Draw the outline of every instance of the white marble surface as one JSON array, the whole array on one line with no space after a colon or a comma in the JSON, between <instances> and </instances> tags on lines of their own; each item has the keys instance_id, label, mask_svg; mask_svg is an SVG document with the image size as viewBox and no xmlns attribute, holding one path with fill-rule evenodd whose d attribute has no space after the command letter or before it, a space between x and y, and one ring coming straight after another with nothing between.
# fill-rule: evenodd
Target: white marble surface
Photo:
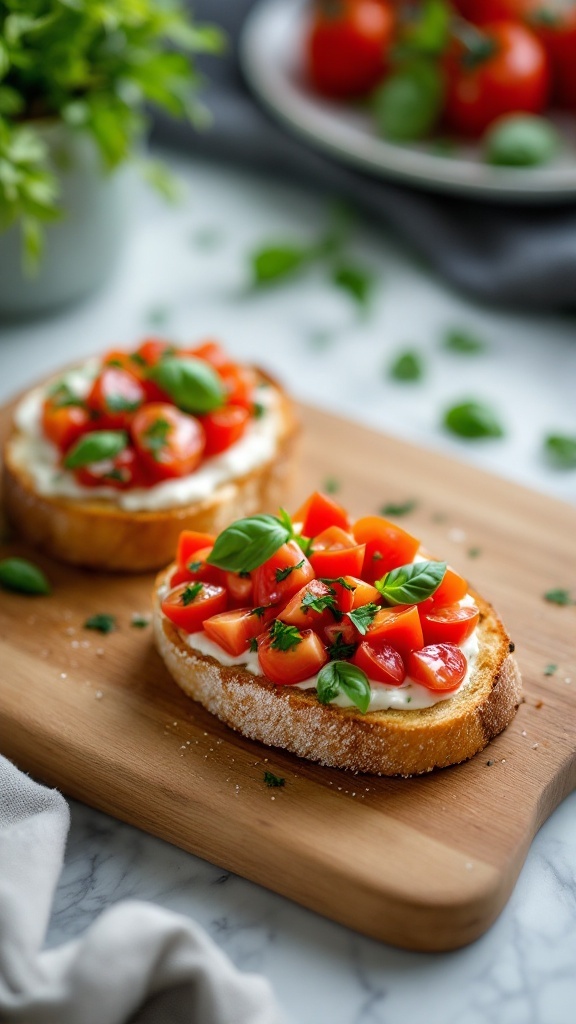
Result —
<instances>
[{"instance_id":1,"label":"white marble surface","mask_svg":"<svg viewBox=\"0 0 576 1024\"><path fill-rule=\"evenodd\" d=\"M359 225L354 232L353 255L373 269L379 284L370 316L360 317L318 270L297 282L255 296L247 290L247 252L263 242L314 235L326 220L327 199L225 169L177 162L188 183L187 199L172 210L136 189L133 234L114 280L105 291L82 305L33 323L0 326L0 399L63 362L113 343L130 344L162 316L161 329L180 341L215 334L239 357L258 360L282 377L296 395L572 501L576 498L576 471L563 473L546 467L540 452L541 437L549 430L576 432L576 316L530 316L481 308L449 290L382 231ZM571 796L536 836L510 903L488 934L469 948L439 957L405 953L363 938L262 889L79 804L72 805L72 830L48 939L52 946L82 931L106 905L128 896L148 899L196 918L241 968L260 971L273 982L279 1001L299 1024L572 1024L576 999L576 797ZM442 407L468 395L492 400L508 427L504 440L468 445L445 436L438 424ZM408 346L421 350L429 370L423 383L399 385L387 380L383 368L397 351ZM447 325L472 328L490 344L487 354L473 359L448 355L438 344Z\"/></svg>"}]
</instances>

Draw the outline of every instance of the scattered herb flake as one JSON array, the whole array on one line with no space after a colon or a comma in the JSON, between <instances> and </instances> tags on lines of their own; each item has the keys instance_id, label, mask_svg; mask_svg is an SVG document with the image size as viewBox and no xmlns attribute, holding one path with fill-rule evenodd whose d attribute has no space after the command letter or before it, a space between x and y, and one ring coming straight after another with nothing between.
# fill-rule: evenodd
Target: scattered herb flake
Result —
<instances>
[{"instance_id":1,"label":"scattered herb flake","mask_svg":"<svg viewBox=\"0 0 576 1024\"><path fill-rule=\"evenodd\" d=\"M479 557L481 554L481 548L477 547L472 547L467 550L468 557L473 558Z\"/></svg>"},{"instance_id":2,"label":"scattered herb flake","mask_svg":"<svg viewBox=\"0 0 576 1024\"><path fill-rule=\"evenodd\" d=\"M379 511L379 515L386 516L400 517L411 513L417 506L417 501L414 499L410 499L402 503L388 503L382 506Z\"/></svg>"},{"instance_id":3,"label":"scattered herb flake","mask_svg":"<svg viewBox=\"0 0 576 1024\"><path fill-rule=\"evenodd\" d=\"M304 564L304 557L300 562L294 565L285 567L284 569L275 569L275 576L276 582L281 582L285 580L293 571L301 569Z\"/></svg>"},{"instance_id":4,"label":"scattered herb flake","mask_svg":"<svg viewBox=\"0 0 576 1024\"><path fill-rule=\"evenodd\" d=\"M199 571L202 567L204 563L200 560L195 560L187 564L187 570L193 573Z\"/></svg>"},{"instance_id":5,"label":"scattered herb flake","mask_svg":"<svg viewBox=\"0 0 576 1024\"><path fill-rule=\"evenodd\" d=\"M294 276L298 273L313 256L313 251L310 247L288 244L280 244L264 247L254 252L251 257L252 281L254 287L263 287Z\"/></svg>"},{"instance_id":6,"label":"scattered herb flake","mask_svg":"<svg viewBox=\"0 0 576 1024\"><path fill-rule=\"evenodd\" d=\"M504 430L496 414L490 406L477 401L467 401L453 406L446 410L443 417L443 424L449 431L459 437L467 439L496 438L504 436Z\"/></svg>"},{"instance_id":7,"label":"scattered herb flake","mask_svg":"<svg viewBox=\"0 0 576 1024\"><path fill-rule=\"evenodd\" d=\"M107 634L117 629L117 621L115 616L107 613L97 613L87 618L83 625L83 628L96 631L103 634Z\"/></svg>"},{"instance_id":8,"label":"scattered herb flake","mask_svg":"<svg viewBox=\"0 0 576 1024\"><path fill-rule=\"evenodd\" d=\"M164 306L157 306L159 307L154 307L147 312L145 318L147 324L156 327L160 327L166 324L169 320L171 315L168 307Z\"/></svg>"},{"instance_id":9,"label":"scattered herb flake","mask_svg":"<svg viewBox=\"0 0 576 1024\"><path fill-rule=\"evenodd\" d=\"M285 786L285 779L282 777L280 777L269 771L264 771L263 776L264 781L266 785L271 788L277 788Z\"/></svg>"},{"instance_id":10,"label":"scattered herb flake","mask_svg":"<svg viewBox=\"0 0 576 1024\"><path fill-rule=\"evenodd\" d=\"M469 355L474 355L486 351L487 345L473 333L467 329L458 328L454 328L446 331L442 341L442 347L447 350L453 353Z\"/></svg>"},{"instance_id":11,"label":"scattered herb flake","mask_svg":"<svg viewBox=\"0 0 576 1024\"><path fill-rule=\"evenodd\" d=\"M302 636L295 626L285 624L278 619L274 620L270 631L270 635L272 639L271 647L281 651L287 651L295 647L302 642Z\"/></svg>"},{"instance_id":12,"label":"scattered herb flake","mask_svg":"<svg viewBox=\"0 0 576 1024\"><path fill-rule=\"evenodd\" d=\"M554 588L544 593L543 598L548 602L560 606L567 606L575 603L567 589L559 588Z\"/></svg>"},{"instance_id":13,"label":"scattered herb flake","mask_svg":"<svg viewBox=\"0 0 576 1024\"><path fill-rule=\"evenodd\" d=\"M374 603L368 603L346 613L361 634L365 635L375 616L380 609L380 606Z\"/></svg>"},{"instance_id":14,"label":"scattered herb flake","mask_svg":"<svg viewBox=\"0 0 576 1024\"><path fill-rule=\"evenodd\" d=\"M353 263L340 263L331 271L331 279L333 284L348 295L358 306L364 309L368 306L374 287L374 276L367 270Z\"/></svg>"},{"instance_id":15,"label":"scattered herb flake","mask_svg":"<svg viewBox=\"0 0 576 1024\"><path fill-rule=\"evenodd\" d=\"M336 598L334 590L325 595L317 596L311 590L305 593L300 606L303 612L312 611L319 613L319 614L326 610L336 611Z\"/></svg>"},{"instance_id":16,"label":"scattered herb flake","mask_svg":"<svg viewBox=\"0 0 576 1024\"><path fill-rule=\"evenodd\" d=\"M553 676L556 672L558 668L557 664L549 663L545 668L544 672L544 676Z\"/></svg>"},{"instance_id":17,"label":"scattered herb flake","mask_svg":"<svg viewBox=\"0 0 576 1024\"><path fill-rule=\"evenodd\" d=\"M148 616L144 616L137 613L134 613L131 620L131 626L135 628L142 629L146 628L150 623L150 619Z\"/></svg>"},{"instance_id":18,"label":"scattered herb flake","mask_svg":"<svg viewBox=\"0 0 576 1024\"><path fill-rule=\"evenodd\" d=\"M252 609L251 614L261 619L269 606L259 606Z\"/></svg>"},{"instance_id":19,"label":"scattered herb flake","mask_svg":"<svg viewBox=\"0 0 576 1024\"><path fill-rule=\"evenodd\" d=\"M328 477L324 482L322 490L327 494L330 495L337 493L341 487L340 481L334 477Z\"/></svg>"},{"instance_id":20,"label":"scattered herb flake","mask_svg":"<svg viewBox=\"0 0 576 1024\"><path fill-rule=\"evenodd\" d=\"M158 461L161 453L168 443L168 436L170 432L170 425L167 420L160 418L152 423L143 433L142 437L146 448L150 451L156 461Z\"/></svg>"},{"instance_id":21,"label":"scattered herb flake","mask_svg":"<svg viewBox=\"0 0 576 1024\"><path fill-rule=\"evenodd\" d=\"M29 595L46 595L51 593L51 586L46 576L37 566L25 559L18 557L10 557L0 561L0 585L7 590Z\"/></svg>"},{"instance_id":22,"label":"scattered herb flake","mask_svg":"<svg viewBox=\"0 0 576 1024\"><path fill-rule=\"evenodd\" d=\"M266 411L266 406L262 403L258 402L254 402L252 411L255 419L261 419L265 415Z\"/></svg>"},{"instance_id":23,"label":"scattered herb flake","mask_svg":"<svg viewBox=\"0 0 576 1024\"><path fill-rule=\"evenodd\" d=\"M343 639L343 632L338 632L333 643L327 647L327 652L330 660L346 660L352 657L355 652L357 644L353 643L346 643Z\"/></svg>"},{"instance_id":24,"label":"scattered herb flake","mask_svg":"<svg viewBox=\"0 0 576 1024\"><path fill-rule=\"evenodd\" d=\"M549 462L557 468L562 469L571 469L576 468L576 436L569 436L554 434L546 437L544 441L544 448L546 456Z\"/></svg>"},{"instance_id":25,"label":"scattered herb flake","mask_svg":"<svg viewBox=\"0 0 576 1024\"><path fill-rule=\"evenodd\" d=\"M424 364L421 356L415 351L411 350L407 350L396 357L388 368L388 375L393 379L400 382L412 382L421 380L424 374Z\"/></svg>"},{"instance_id":26,"label":"scattered herb flake","mask_svg":"<svg viewBox=\"0 0 576 1024\"><path fill-rule=\"evenodd\" d=\"M181 604L186 607L191 604L201 592L203 588L203 583L199 581L195 583L187 585L181 596Z\"/></svg>"},{"instance_id":27,"label":"scattered herb flake","mask_svg":"<svg viewBox=\"0 0 576 1024\"><path fill-rule=\"evenodd\" d=\"M249 640L248 649L250 652L255 653L258 651L258 646L257 639L254 637Z\"/></svg>"}]
</instances>

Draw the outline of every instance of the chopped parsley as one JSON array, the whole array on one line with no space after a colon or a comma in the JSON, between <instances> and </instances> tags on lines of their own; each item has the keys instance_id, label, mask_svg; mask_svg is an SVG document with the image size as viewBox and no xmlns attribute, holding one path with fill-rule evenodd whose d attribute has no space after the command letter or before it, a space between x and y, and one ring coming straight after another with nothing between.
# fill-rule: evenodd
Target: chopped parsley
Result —
<instances>
[{"instance_id":1,"label":"chopped parsley","mask_svg":"<svg viewBox=\"0 0 576 1024\"><path fill-rule=\"evenodd\" d=\"M74 393L69 384L63 380L54 385L49 392L49 396L52 404L57 408L72 407L72 406L85 407L85 401Z\"/></svg>"},{"instance_id":2,"label":"chopped parsley","mask_svg":"<svg viewBox=\"0 0 576 1024\"><path fill-rule=\"evenodd\" d=\"M308 589L303 598L300 606L303 612L312 611L320 613L326 610L336 611L336 598L335 593L330 587L330 592L324 595L317 596Z\"/></svg>"},{"instance_id":3,"label":"chopped parsley","mask_svg":"<svg viewBox=\"0 0 576 1024\"><path fill-rule=\"evenodd\" d=\"M131 622L131 626L135 628L142 629L147 627L150 623L150 618L136 613L132 617Z\"/></svg>"},{"instance_id":4,"label":"chopped parsley","mask_svg":"<svg viewBox=\"0 0 576 1024\"><path fill-rule=\"evenodd\" d=\"M424 374L424 364L422 358L417 351L409 350L398 355L391 364L388 371L389 376L393 379L400 382L412 382L421 380Z\"/></svg>"},{"instance_id":5,"label":"chopped parsley","mask_svg":"<svg viewBox=\"0 0 576 1024\"><path fill-rule=\"evenodd\" d=\"M319 577L319 581L331 587L334 584L338 584L346 590L353 591L357 588L352 584L348 583L345 578L340 576L332 578L330 577Z\"/></svg>"},{"instance_id":6,"label":"chopped parsley","mask_svg":"<svg viewBox=\"0 0 576 1024\"><path fill-rule=\"evenodd\" d=\"M365 635L375 616L380 609L380 606L371 602L354 609L346 614L362 635Z\"/></svg>"},{"instance_id":7,"label":"chopped parsley","mask_svg":"<svg viewBox=\"0 0 576 1024\"><path fill-rule=\"evenodd\" d=\"M264 415L266 411L266 407L262 403L258 402L254 402L253 407L253 414L255 419L260 419Z\"/></svg>"},{"instance_id":8,"label":"chopped parsley","mask_svg":"<svg viewBox=\"0 0 576 1024\"><path fill-rule=\"evenodd\" d=\"M254 637L249 640L248 649L250 652L255 653L258 651L258 646L257 639Z\"/></svg>"},{"instance_id":9,"label":"chopped parsley","mask_svg":"<svg viewBox=\"0 0 576 1024\"><path fill-rule=\"evenodd\" d=\"M469 548L467 553L469 558L475 558L481 555L481 548L477 547L472 547L470 548Z\"/></svg>"},{"instance_id":10,"label":"chopped parsley","mask_svg":"<svg viewBox=\"0 0 576 1024\"><path fill-rule=\"evenodd\" d=\"M202 568L203 564L202 560L196 560L187 564L187 570L191 572L197 572Z\"/></svg>"},{"instance_id":11,"label":"chopped parsley","mask_svg":"<svg viewBox=\"0 0 576 1024\"><path fill-rule=\"evenodd\" d=\"M544 671L544 675L548 677L554 675L559 667L555 664L552 663L547 665Z\"/></svg>"},{"instance_id":12,"label":"chopped parsley","mask_svg":"<svg viewBox=\"0 0 576 1024\"><path fill-rule=\"evenodd\" d=\"M356 648L356 644L352 643L346 643L343 639L343 632L336 633L335 641L327 647L327 652L330 660L345 660L350 658L355 652Z\"/></svg>"},{"instance_id":13,"label":"chopped parsley","mask_svg":"<svg viewBox=\"0 0 576 1024\"><path fill-rule=\"evenodd\" d=\"M304 564L304 557L299 563L295 565L289 566L283 569L275 569L275 576L276 582L281 582L285 580L293 571L297 569L301 569Z\"/></svg>"},{"instance_id":14,"label":"chopped parsley","mask_svg":"<svg viewBox=\"0 0 576 1024\"><path fill-rule=\"evenodd\" d=\"M329 477L324 481L323 488L324 492L329 495L337 493L339 491L341 486L340 481L333 477Z\"/></svg>"},{"instance_id":15,"label":"chopped parsley","mask_svg":"<svg viewBox=\"0 0 576 1024\"><path fill-rule=\"evenodd\" d=\"M470 355L478 354L486 350L487 346L481 339L468 330L456 328L450 329L445 333L442 344L443 348L451 352L459 354Z\"/></svg>"},{"instance_id":16,"label":"chopped parsley","mask_svg":"<svg viewBox=\"0 0 576 1024\"><path fill-rule=\"evenodd\" d=\"M566 606L576 603L572 598L568 590L560 588L554 588L544 593L543 597L547 602L555 604L559 606Z\"/></svg>"},{"instance_id":17,"label":"chopped parsley","mask_svg":"<svg viewBox=\"0 0 576 1024\"><path fill-rule=\"evenodd\" d=\"M117 629L117 621L114 615L103 613L98 613L91 616L84 622L83 627L86 629L93 630L105 634L107 634Z\"/></svg>"},{"instance_id":18,"label":"chopped parsley","mask_svg":"<svg viewBox=\"0 0 576 1024\"><path fill-rule=\"evenodd\" d=\"M252 609L251 614L257 616L258 618L262 618L265 612L269 606L259 606Z\"/></svg>"},{"instance_id":19,"label":"chopped parsley","mask_svg":"<svg viewBox=\"0 0 576 1024\"><path fill-rule=\"evenodd\" d=\"M372 557L372 561L378 561L383 559L383 554L379 551L377 550L373 552Z\"/></svg>"},{"instance_id":20,"label":"chopped parsley","mask_svg":"<svg viewBox=\"0 0 576 1024\"><path fill-rule=\"evenodd\" d=\"M146 367L147 365L146 361L142 355L138 352L132 352L129 357L132 362L141 367Z\"/></svg>"},{"instance_id":21,"label":"chopped parsley","mask_svg":"<svg viewBox=\"0 0 576 1024\"><path fill-rule=\"evenodd\" d=\"M152 423L143 433L143 439L145 446L151 453L155 460L159 460L162 450L166 447L171 427L167 420L160 418Z\"/></svg>"},{"instance_id":22,"label":"chopped parsley","mask_svg":"<svg viewBox=\"0 0 576 1024\"><path fill-rule=\"evenodd\" d=\"M186 607L193 602L203 589L203 583L199 581L193 584L187 585L181 596L181 604Z\"/></svg>"},{"instance_id":23,"label":"chopped parsley","mask_svg":"<svg viewBox=\"0 0 576 1024\"><path fill-rule=\"evenodd\" d=\"M411 513L417 505L416 499L410 499L402 503L388 503L382 506L379 511L379 514L383 516L390 516L399 517Z\"/></svg>"},{"instance_id":24,"label":"chopped parsley","mask_svg":"<svg viewBox=\"0 0 576 1024\"><path fill-rule=\"evenodd\" d=\"M292 649L302 642L302 636L295 626L285 624L278 619L275 619L270 631L271 641L271 647L281 651L287 651Z\"/></svg>"},{"instance_id":25,"label":"chopped parsley","mask_svg":"<svg viewBox=\"0 0 576 1024\"><path fill-rule=\"evenodd\" d=\"M273 773L269 771L264 771L263 776L264 781L267 786L271 788L277 788L285 786L285 778L277 776Z\"/></svg>"}]
</instances>

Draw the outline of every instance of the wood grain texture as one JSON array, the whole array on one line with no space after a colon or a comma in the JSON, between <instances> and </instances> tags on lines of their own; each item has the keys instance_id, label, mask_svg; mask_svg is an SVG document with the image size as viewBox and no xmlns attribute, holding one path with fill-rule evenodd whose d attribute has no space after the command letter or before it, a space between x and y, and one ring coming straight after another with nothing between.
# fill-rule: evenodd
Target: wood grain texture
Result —
<instances>
[{"instance_id":1,"label":"wood grain texture","mask_svg":"<svg viewBox=\"0 0 576 1024\"><path fill-rule=\"evenodd\" d=\"M472 941L488 928L507 901L535 831L576 783L576 608L550 605L541 596L548 588L573 585L576 560L575 509L436 454L420 450L313 409L304 408L304 459L292 505L331 476L341 480L340 498L356 515L378 510L383 503L417 499L416 509L401 521L436 555L449 559L500 612L515 642L526 697L510 727L469 763L413 779L383 779L319 767L244 739L186 698L170 678L152 645L151 630L131 627L132 612L148 613L152 576L114 577L64 567L34 554L54 583L54 595L36 599L0 592L0 743L3 753L38 778L83 801L255 881L372 937L415 950L449 950ZM106 611L117 615L119 629L105 637L82 628L87 615ZM267 769L287 780L281 789L267 788L262 777ZM24 544L4 544L3 553L31 554ZM559 666L552 676L543 675L550 663Z\"/></svg>"}]
</instances>

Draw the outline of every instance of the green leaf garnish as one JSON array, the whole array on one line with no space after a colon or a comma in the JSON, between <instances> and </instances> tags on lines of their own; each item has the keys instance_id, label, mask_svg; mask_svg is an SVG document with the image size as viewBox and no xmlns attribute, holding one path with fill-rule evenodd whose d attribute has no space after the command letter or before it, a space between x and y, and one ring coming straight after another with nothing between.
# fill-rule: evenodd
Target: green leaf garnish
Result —
<instances>
[{"instance_id":1,"label":"green leaf garnish","mask_svg":"<svg viewBox=\"0 0 576 1024\"><path fill-rule=\"evenodd\" d=\"M112 394L107 397L105 403L108 410L115 413L126 412L133 412L141 406L142 402L141 400L131 400L124 396L119 394Z\"/></svg>"},{"instance_id":2,"label":"green leaf garnish","mask_svg":"<svg viewBox=\"0 0 576 1024\"><path fill-rule=\"evenodd\" d=\"M472 547L467 550L468 557L473 558L479 557L481 553L481 548L477 547Z\"/></svg>"},{"instance_id":3,"label":"green leaf garnish","mask_svg":"<svg viewBox=\"0 0 576 1024\"><path fill-rule=\"evenodd\" d=\"M287 651L292 649L302 642L302 636L296 627L284 623L277 619L275 619L270 630L270 635L272 640L271 647L281 651Z\"/></svg>"},{"instance_id":4,"label":"green leaf garnish","mask_svg":"<svg viewBox=\"0 0 576 1024\"><path fill-rule=\"evenodd\" d=\"M212 551L207 560L208 564L233 572L251 571L264 563L291 537L291 530L279 518L266 514L259 514L235 522L220 533L216 540Z\"/></svg>"},{"instance_id":5,"label":"green leaf garnish","mask_svg":"<svg viewBox=\"0 0 576 1024\"><path fill-rule=\"evenodd\" d=\"M567 589L559 588L554 588L544 593L543 598L548 602L560 606L567 606L575 603L572 598L569 591Z\"/></svg>"},{"instance_id":6,"label":"green leaf garnish","mask_svg":"<svg viewBox=\"0 0 576 1024\"><path fill-rule=\"evenodd\" d=\"M334 584L338 584L348 591L353 591L357 588L352 584L348 583L344 577L340 576L341 577L328 578L330 577L318 577L319 581L325 584L330 587Z\"/></svg>"},{"instance_id":7,"label":"green leaf garnish","mask_svg":"<svg viewBox=\"0 0 576 1024\"><path fill-rule=\"evenodd\" d=\"M103 613L98 613L91 616L84 622L83 628L107 634L117 629L117 621L114 615Z\"/></svg>"},{"instance_id":8,"label":"green leaf garnish","mask_svg":"<svg viewBox=\"0 0 576 1024\"><path fill-rule=\"evenodd\" d=\"M397 381L403 382L418 381L424 376L424 366L422 358L417 352L410 350L398 355L389 368L389 376Z\"/></svg>"},{"instance_id":9,"label":"green leaf garnish","mask_svg":"<svg viewBox=\"0 0 576 1024\"><path fill-rule=\"evenodd\" d=\"M562 469L571 469L576 468L576 436L570 436L555 434L546 436L544 443L545 454L550 462L556 467Z\"/></svg>"},{"instance_id":10,"label":"green leaf garnish","mask_svg":"<svg viewBox=\"0 0 576 1024\"><path fill-rule=\"evenodd\" d=\"M188 563L186 567L188 571L193 573L199 571L202 567L204 563L200 560L195 560Z\"/></svg>"},{"instance_id":11,"label":"green leaf garnish","mask_svg":"<svg viewBox=\"0 0 576 1024\"><path fill-rule=\"evenodd\" d=\"M417 504L416 499L410 499L402 503L388 503L382 506L379 511L379 514L385 517L389 516L400 517L409 514L416 508Z\"/></svg>"},{"instance_id":12,"label":"green leaf garnish","mask_svg":"<svg viewBox=\"0 0 576 1024\"><path fill-rule=\"evenodd\" d=\"M304 595L300 606L303 612L312 611L320 613L326 610L336 611L336 598L334 590L326 595L315 595L312 591L308 590Z\"/></svg>"},{"instance_id":13,"label":"green leaf garnish","mask_svg":"<svg viewBox=\"0 0 576 1024\"><path fill-rule=\"evenodd\" d=\"M136 613L132 616L131 625L133 628L144 629L150 625L150 618Z\"/></svg>"},{"instance_id":14,"label":"green leaf garnish","mask_svg":"<svg viewBox=\"0 0 576 1024\"><path fill-rule=\"evenodd\" d=\"M337 493L340 489L341 485L339 480L334 477L328 477L324 482L322 489L326 494L331 495Z\"/></svg>"},{"instance_id":15,"label":"green leaf garnish","mask_svg":"<svg viewBox=\"0 0 576 1024\"><path fill-rule=\"evenodd\" d=\"M289 566L283 569L275 569L275 576L276 582L281 582L285 580L293 571L297 569L301 569L304 564L305 559L303 558L300 562L294 565Z\"/></svg>"},{"instance_id":16,"label":"green leaf garnish","mask_svg":"<svg viewBox=\"0 0 576 1024\"><path fill-rule=\"evenodd\" d=\"M69 384L64 379L53 386L48 393L50 400L56 408L73 407L85 407L85 401L73 391Z\"/></svg>"},{"instance_id":17,"label":"green leaf garnish","mask_svg":"<svg viewBox=\"0 0 576 1024\"><path fill-rule=\"evenodd\" d=\"M555 674L558 668L557 664L551 663L545 667L544 674L545 676L549 677Z\"/></svg>"},{"instance_id":18,"label":"green leaf garnish","mask_svg":"<svg viewBox=\"0 0 576 1024\"><path fill-rule=\"evenodd\" d=\"M220 378L214 369L203 360L192 357L166 355L150 370L149 375L172 399L179 408L187 412L198 415L206 414L224 405L226 397L224 387Z\"/></svg>"},{"instance_id":19,"label":"green leaf garnish","mask_svg":"<svg viewBox=\"0 0 576 1024\"><path fill-rule=\"evenodd\" d=\"M296 275L314 255L314 250L309 247L294 245L277 245L263 247L252 254L251 261L253 284L258 287L268 285Z\"/></svg>"},{"instance_id":20,"label":"green leaf garnish","mask_svg":"<svg viewBox=\"0 0 576 1024\"><path fill-rule=\"evenodd\" d=\"M345 660L351 658L355 651L357 646L355 643L346 643L343 639L343 632L338 632L332 644L327 647L327 652L330 660Z\"/></svg>"},{"instance_id":21,"label":"green leaf garnish","mask_svg":"<svg viewBox=\"0 0 576 1024\"><path fill-rule=\"evenodd\" d=\"M406 64L400 69L392 72L373 94L372 107L377 128L381 135L395 141L409 141L421 139L429 135L436 124L441 113L444 99L444 80L439 68L432 62L425 59L418 59Z\"/></svg>"},{"instance_id":22,"label":"green leaf garnish","mask_svg":"<svg viewBox=\"0 0 576 1024\"><path fill-rule=\"evenodd\" d=\"M374 278L372 273L356 264L348 263L340 263L331 271L331 279L334 285L351 297L358 306L365 308L369 303L374 287Z\"/></svg>"},{"instance_id":23,"label":"green leaf garnish","mask_svg":"<svg viewBox=\"0 0 576 1024\"><path fill-rule=\"evenodd\" d=\"M161 453L168 443L171 427L168 421L162 418L158 418L151 423L143 432L142 439L144 446L152 455L155 460L159 461Z\"/></svg>"},{"instance_id":24,"label":"green leaf garnish","mask_svg":"<svg viewBox=\"0 0 576 1024\"><path fill-rule=\"evenodd\" d=\"M475 355L485 351L487 347L485 343L467 329L457 328L446 330L442 344L444 349L453 353L469 355Z\"/></svg>"},{"instance_id":25,"label":"green leaf garnish","mask_svg":"<svg viewBox=\"0 0 576 1024\"><path fill-rule=\"evenodd\" d=\"M365 635L375 616L382 608L378 604L370 602L346 613L351 621L362 635Z\"/></svg>"},{"instance_id":26,"label":"green leaf garnish","mask_svg":"<svg viewBox=\"0 0 576 1024\"><path fill-rule=\"evenodd\" d=\"M447 566L446 562L428 561L412 563L393 569L373 584L388 603L393 605L404 604L417 604L427 599L438 589L444 577Z\"/></svg>"},{"instance_id":27,"label":"green leaf garnish","mask_svg":"<svg viewBox=\"0 0 576 1024\"><path fill-rule=\"evenodd\" d=\"M76 469L105 460L112 459L128 446L128 434L124 431L103 431L93 431L82 436L69 450L66 454L63 463L64 467L68 469Z\"/></svg>"},{"instance_id":28,"label":"green leaf garnish","mask_svg":"<svg viewBox=\"0 0 576 1024\"><path fill-rule=\"evenodd\" d=\"M43 571L27 560L19 557L10 557L0 561L0 585L5 589L29 595L46 595L51 593L51 586Z\"/></svg>"},{"instance_id":29,"label":"green leaf garnish","mask_svg":"<svg viewBox=\"0 0 576 1024\"><path fill-rule=\"evenodd\" d=\"M561 137L557 129L548 119L529 114L510 114L499 119L488 128L483 140L487 162L501 166L524 167L541 166L550 162L557 154L561 146Z\"/></svg>"},{"instance_id":30,"label":"green leaf garnish","mask_svg":"<svg viewBox=\"0 0 576 1024\"><path fill-rule=\"evenodd\" d=\"M331 661L320 670L317 681L317 696L320 703L327 704L334 700L342 691L362 713L367 713L370 704L371 694L369 681L365 673L354 665L345 661Z\"/></svg>"},{"instance_id":31,"label":"green leaf garnish","mask_svg":"<svg viewBox=\"0 0 576 1024\"><path fill-rule=\"evenodd\" d=\"M504 430L495 413L488 405L475 401L468 401L453 406L446 411L443 418L444 426L452 433L460 437L468 439L489 438L496 438L504 436Z\"/></svg>"},{"instance_id":32,"label":"green leaf garnish","mask_svg":"<svg viewBox=\"0 0 576 1024\"><path fill-rule=\"evenodd\" d=\"M274 788L283 787L285 784L285 779L276 775L269 771L264 771L263 777L265 784L269 787Z\"/></svg>"},{"instance_id":33,"label":"green leaf garnish","mask_svg":"<svg viewBox=\"0 0 576 1024\"><path fill-rule=\"evenodd\" d=\"M258 646L257 639L254 637L249 640L248 646L248 650L252 653L256 653L258 650Z\"/></svg>"},{"instance_id":34,"label":"green leaf garnish","mask_svg":"<svg viewBox=\"0 0 576 1024\"><path fill-rule=\"evenodd\" d=\"M181 602L183 606L187 606L191 604L201 592L203 588L203 583L199 581L195 583L187 585L181 596Z\"/></svg>"}]
</instances>

